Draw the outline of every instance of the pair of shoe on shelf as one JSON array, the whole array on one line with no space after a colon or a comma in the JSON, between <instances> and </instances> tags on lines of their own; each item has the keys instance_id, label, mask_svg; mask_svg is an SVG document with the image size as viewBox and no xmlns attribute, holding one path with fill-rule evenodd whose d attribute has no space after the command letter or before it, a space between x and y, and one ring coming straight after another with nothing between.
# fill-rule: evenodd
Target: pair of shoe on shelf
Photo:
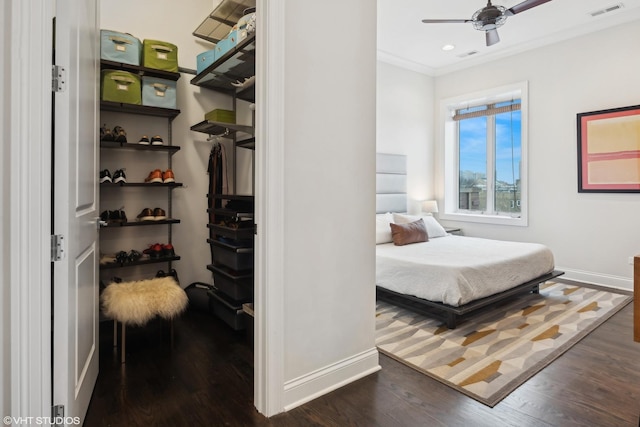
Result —
<instances>
[{"instance_id":1,"label":"pair of shoe on shelf","mask_svg":"<svg viewBox=\"0 0 640 427\"><path fill-rule=\"evenodd\" d=\"M127 142L126 131L120 126L115 126L112 132L106 125L105 123L100 129L100 141L113 141L117 142L126 143Z\"/></svg>"},{"instance_id":2,"label":"pair of shoe on shelf","mask_svg":"<svg viewBox=\"0 0 640 427\"><path fill-rule=\"evenodd\" d=\"M101 221L105 222L108 224L122 224L127 223L127 219L126 214L122 208L118 210L106 210L101 213L100 217Z\"/></svg>"},{"instance_id":3,"label":"pair of shoe on shelf","mask_svg":"<svg viewBox=\"0 0 640 427\"><path fill-rule=\"evenodd\" d=\"M143 145L149 145L156 146L163 145L163 139L158 135L156 135L150 138L147 135L143 135L140 139L138 143L138 144Z\"/></svg>"},{"instance_id":4,"label":"pair of shoe on shelf","mask_svg":"<svg viewBox=\"0 0 640 427\"><path fill-rule=\"evenodd\" d=\"M157 221L166 220L167 218L165 211L163 209L159 208L152 209L148 208L144 208L137 217L137 221Z\"/></svg>"},{"instance_id":5,"label":"pair of shoe on shelf","mask_svg":"<svg viewBox=\"0 0 640 427\"><path fill-rule=\"evenodd\" d=\"M113 141L123 143L127 143L127 134L125 130L120 126L115 126L113 131L108 128L105 123L100 129L100 141ZM142 145L153 145L155 146L164 144L162 137L158 135L156 135L150 138L146 135L143 135L140 139L138 143Z\"/></svg>"},{"instance_id":6,"label":"pair of shoe on shelf","mask_svg":"<svg viewBox=\"0 0 640 427\"><path fill-rule=\"evenodd\" d=\"M164 272L163 270L159 270L156 275L157 278L164 277L168 277L170 276L174 278L177 284L178 283L179 285L179 281L177 271L174 269L170 269L170 271L168 272Z\"/></svg>"},{"instance_id":7,"label":"pair of shoe on shelf","mask_svg":"<svg viewBox=\"0 0 640 427\"><path fill-rule=\"evenodd\" d=\"M163 244L156 243L151 245L143 251L143 254L148 255L151 259L170 258L175 257L175 251L173 246L171 243Z\"/></svg>"},{"instance_id":8,"label":"pair of shoe on shelf","mask_svg":"<svg viewBox=\"0 0 640 427\"><path fill-rule=\"evenodd\" d=\"M120 251L115 255L115 259L117 263L121 264L126 264L135 262L142 258L142 253L136 250L132 249L128 254L126 251Z\"/></svg>"},{"instance_id":9,"label":"pair of shoe on shelf","mask_svg":"<svg viewBox=\"0 0 640 427\"><path fill-rule=\"evenodd\" d=\"M175 177L173 172L170 168L163 172L159 169L155 169L149 173L148 177L144 179L146 183L175 183Z\"/></svg>"},{"instance_id":10,"label":"pair of shoe on shelf","mask_svg":"<svg viewBox=\"0 0 640 427\"><path fill-rule=\"evenodd\" d=\"M100 183L116 183L114 184L123 183L127 182L126 176L123 169L119 169L114 172L112 176L109 170L105 169L100 172Z\"/></svg>"}]
</instances>

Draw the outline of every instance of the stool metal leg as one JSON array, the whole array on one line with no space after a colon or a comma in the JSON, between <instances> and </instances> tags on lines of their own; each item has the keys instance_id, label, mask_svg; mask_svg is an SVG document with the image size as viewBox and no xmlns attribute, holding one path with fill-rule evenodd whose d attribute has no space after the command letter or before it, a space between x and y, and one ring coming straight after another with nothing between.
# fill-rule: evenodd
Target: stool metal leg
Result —
<instances>
[{"instance_id":1,"label":"stool metal leg","mask_svg":"<svg viewBox=\"0 0 640 427\"><path fill-rule=\"evenodd\" d=\"M124 322L122 322L122 330L121 337L122 335L121 341L122 339L121 348L121 363L124 364L125 362L125 353L126 339L125 335L126 327Z\"/></svg>"},{"instance_id":2,"label":"stool metal leg","mask_svg":"<svg viewBox=\"0 0 640 427\"><path fill-rule=\"evenodd\" d=\"M117 347L117 320L114 319L113 336L113 347Z\"/></svg>"}]
</instances>

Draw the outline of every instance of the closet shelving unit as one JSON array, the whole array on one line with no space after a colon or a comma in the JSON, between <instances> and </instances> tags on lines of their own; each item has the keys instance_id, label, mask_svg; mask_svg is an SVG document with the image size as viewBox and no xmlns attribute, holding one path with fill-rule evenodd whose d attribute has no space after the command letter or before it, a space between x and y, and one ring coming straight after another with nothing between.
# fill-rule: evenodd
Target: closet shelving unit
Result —
<instances>
[{"instance_id":1,"label":"closet shelving unit","mask_svg":"<svg viewBox=\"0 0 640 427\"><path fill-rule=\"evenodd\" d=\"M246 88L237 89L231 83L240 82L255 75L255 33L249 36L191 80L191 84L209 89L232 96L233 100L233 109L236 109L237 100L255 102L255 85L251 85ZM211 135L220 136L233 139L237 147L255 149L255 137L237 139L235 134L240 133L253 135L255 127L251 126L205 120L192 126L191 130Z\"/></svg>"},{"instance_id":2,"label":"closet shelving unit","mask_svg":"<svg viewBox=\"0 0 640 427\"><path fill-rule=\"evenodd\" d=\"M130 143L110 141L100 141L100 150L120 150L136 152L158 152L167 154L167 167L172 169L172 156L179 151L181 146L172 145L172 122L180 113L180 109L172 109L107 101L100 101L100 110L126 114L142 115L167 119L167 139L164 145L143 145L135 143ZM101 224L101 232L114 229L125 229L129 227L141 227L167 225L167 242L172 243L172 225L180 223L180 219L172 217L172 190L184 185L178 182L165 183L128 182L126 183L101 183L99 188L109 191L123 191L127 188L134 187L142 187L150 189L167 189L167 219L155 221L140 221L130 220L124 223L108 224ZM151 76L176 81L180 78L180 73L171 72L105 60L101 60L101 69L118 69L134 73L143 76ZM101 270L106 270L132 266L162 263L167 263L170 270L173 261L179 260L180 256L176 256L153 259L144 258L140 260L124 263L113 262L99 265Z\"/></svg>"},{"instance_id":3,"label":"closet shelving unit","mask_svg":"<svg viewBox=\"0 0 640 427\"><path fill-rule=\"evenodd\" d=\"M206 134L212 137L225 138L233 142L232 162L226 165L232 172L233 184L231 191L226 194L212 193L208 194L209 202L208 215L216 221L208 223L209 235L207 241L212 250L212 263L206 266L213 274L215 290L210 295L214 307L213 312L235 330L245 329L242 319L242 303L253 302L253 241L255 230L253 219L254 195L235 195L236 167L236 149L255 150L254 123L256 115L252 114L252 126L205 120L192 126L190 130ZM251 84L238 89L231 83L242 82L255 75L255 52L256 46L255 33L251 33L247 37L192 79L191 84L231 96L233 110L236 111L238 100L250 103L255 102L255 85ZM193 33L194 36L216 43L223 39L248 8L255 8L255 0L223 0ZM235 228L224 224L220 220L227 219L249 223L250 227ZM240 203L241 207L237 209L233 208L234 203Z\"/></svg>"}]
</instances>

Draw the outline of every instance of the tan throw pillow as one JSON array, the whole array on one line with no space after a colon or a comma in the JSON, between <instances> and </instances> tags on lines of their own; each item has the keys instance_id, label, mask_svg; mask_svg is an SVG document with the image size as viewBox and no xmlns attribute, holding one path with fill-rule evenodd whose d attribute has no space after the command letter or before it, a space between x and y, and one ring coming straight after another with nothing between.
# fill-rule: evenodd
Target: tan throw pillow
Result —
<instances>
[{"instance_id":1,"label":"tan throw pillow","mask_svg":"<svg viewBox=\"0 0 640 427\"><path fill-rule=\"evenodd\" d=\"M411 243L424 242L428 241L428 236L424 221L422 219L406 224L400 224L390 223L392 235L393 243L398 246L406 245Z\"/></svg>"}]
</instances>

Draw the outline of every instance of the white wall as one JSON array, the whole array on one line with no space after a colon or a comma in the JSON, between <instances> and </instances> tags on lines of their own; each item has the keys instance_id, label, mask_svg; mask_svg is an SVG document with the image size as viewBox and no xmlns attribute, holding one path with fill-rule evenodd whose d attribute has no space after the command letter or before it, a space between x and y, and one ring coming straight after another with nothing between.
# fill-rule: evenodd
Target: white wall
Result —
<instances>
[{"instance_id":1,"label":"white wall","mask_svg":"<svg viewBox=\"0 0 640 427\"><path fill-rule=\"evenodd\" d=\"M434 198L434 153L433 149L434 127L434 78L418 72L412 71L385 62L377 61L377 127L376 152L407 155L407 174L408 210L417 214L421 207L418 201Z\"/></svg>"},{"instance_id":2,"label":"white wall","mask_svg":"<svg viewBox=\"0 0 640 427\"><path fill-rule=\"evenodd\" d=\"M51 44L53 5L35 0L12 0L2 2L0 17L0 45L3 49L3 57L0 61L0 126L3 139L0 160L1 171L0 196L0 280L1 334L3 346L0 357L0 406L3 416L43 416L51 414L50 361L51 346L50 243L51 226L48 214L51 204L50 180L51 174Z\"/></svg>"},{"instance_id":3,"label":"white wall","mask_svg":"<svg viewBox=\"0 0 640 427\"><path fill-rule=\"evenodd\" d=\"M285 45L285 138L284 277L284 301L285 311L284 350L285 407L290 407L336 386L334 379L348 381L379 366L374 341L375 301L374 212L375 208L376 10L365 0L349 1L331 0L322 2L291 0L286 2L285 32L288 36ZM325 374L333 378L324 391L317 387ZM339 373L346 365L357 366L356 372L348 375Z\"/></svg>"},{"instance_id":4,"label":"white wall","mask_svg":"<svg viewBox=\"0 0 640 427\"><path fill-rule=\"evenodd\" d=\"M529 51L517 55L436 78L434 103L437 109L441 99L525 80L529 82L529 227L496 226L457 222L466 235L545 243L554 251L557 267L566 271L567 277L606 285L632 289L632 265L628 265L628 258L640 252L640 229L637 225L640 208L640 194L577 193L577 158L576 113L585 112L639 104L640 82L638 78L640 59L637 53L637 42L640 38L640 26L637 21L585 36ZM436 132L437 174L442 174L442 135L440 127ZM444 193L440 179L436 190L439 197Z\"/></svg>"},{"instance_id":5,"label":"white wall","mask_svg":"<svg viewBox=\"0 0 640 427\"><path fill-rule=\"evenodd\" d=\"M189 84L194 75L183 73L178 81L178 94L177 105L182 113L172 121L173 144L182 147L172 158L176 180L183 183L185 187L173 190L173 216L180 219L181 223L173 226L173 245L181 259L173 264L184 287L193 282L212 283L211 273L205 268L211 261L210 250L206 240L208 236L206 207L208 187L207 160L213 143L206 141L207 135L189 130L191 126L204 120L204 114L215 108L231 109L232 105L231 97ZM213 44L193 36L192 33L214 8L211 0L191 0L180 2L169 0L139 0L135 2L124 0L101 1L101 28L130 33L141 40L146 38L167 41L178 46L178 65L183 68L196 69L196 55L212 48ZM145 249L149 243L166 243L166 226L103 230L101 234L101 251L111 253L118 250ZM113 150L102 150L102 165L111 171L124 166L129 181L141 181L155 168L166 169L166 155L141 152L117 152ZM133 220L143 208L157 206L166 209L166 194L163 190L150 191L127 189L127 191L102 191L101 210L118 208L123 204L129 221ZM167 119L107 112L102 115L109 128L119 124L126 129L129 139L137 142L142 134L152 136L157 133L165 137ZM147 277L159 269L167 269L163 264L101 272L102 279L120 275L129 278ZM238 101L238 123L251 124L250 111L246 102ZM240 184L239 189L244 195L252 192L245 179ZM229 140L222 140L230 156L231 146ZM128 9L131 13L121 13L122 8Z\"/></svg>"}]
</instances>

